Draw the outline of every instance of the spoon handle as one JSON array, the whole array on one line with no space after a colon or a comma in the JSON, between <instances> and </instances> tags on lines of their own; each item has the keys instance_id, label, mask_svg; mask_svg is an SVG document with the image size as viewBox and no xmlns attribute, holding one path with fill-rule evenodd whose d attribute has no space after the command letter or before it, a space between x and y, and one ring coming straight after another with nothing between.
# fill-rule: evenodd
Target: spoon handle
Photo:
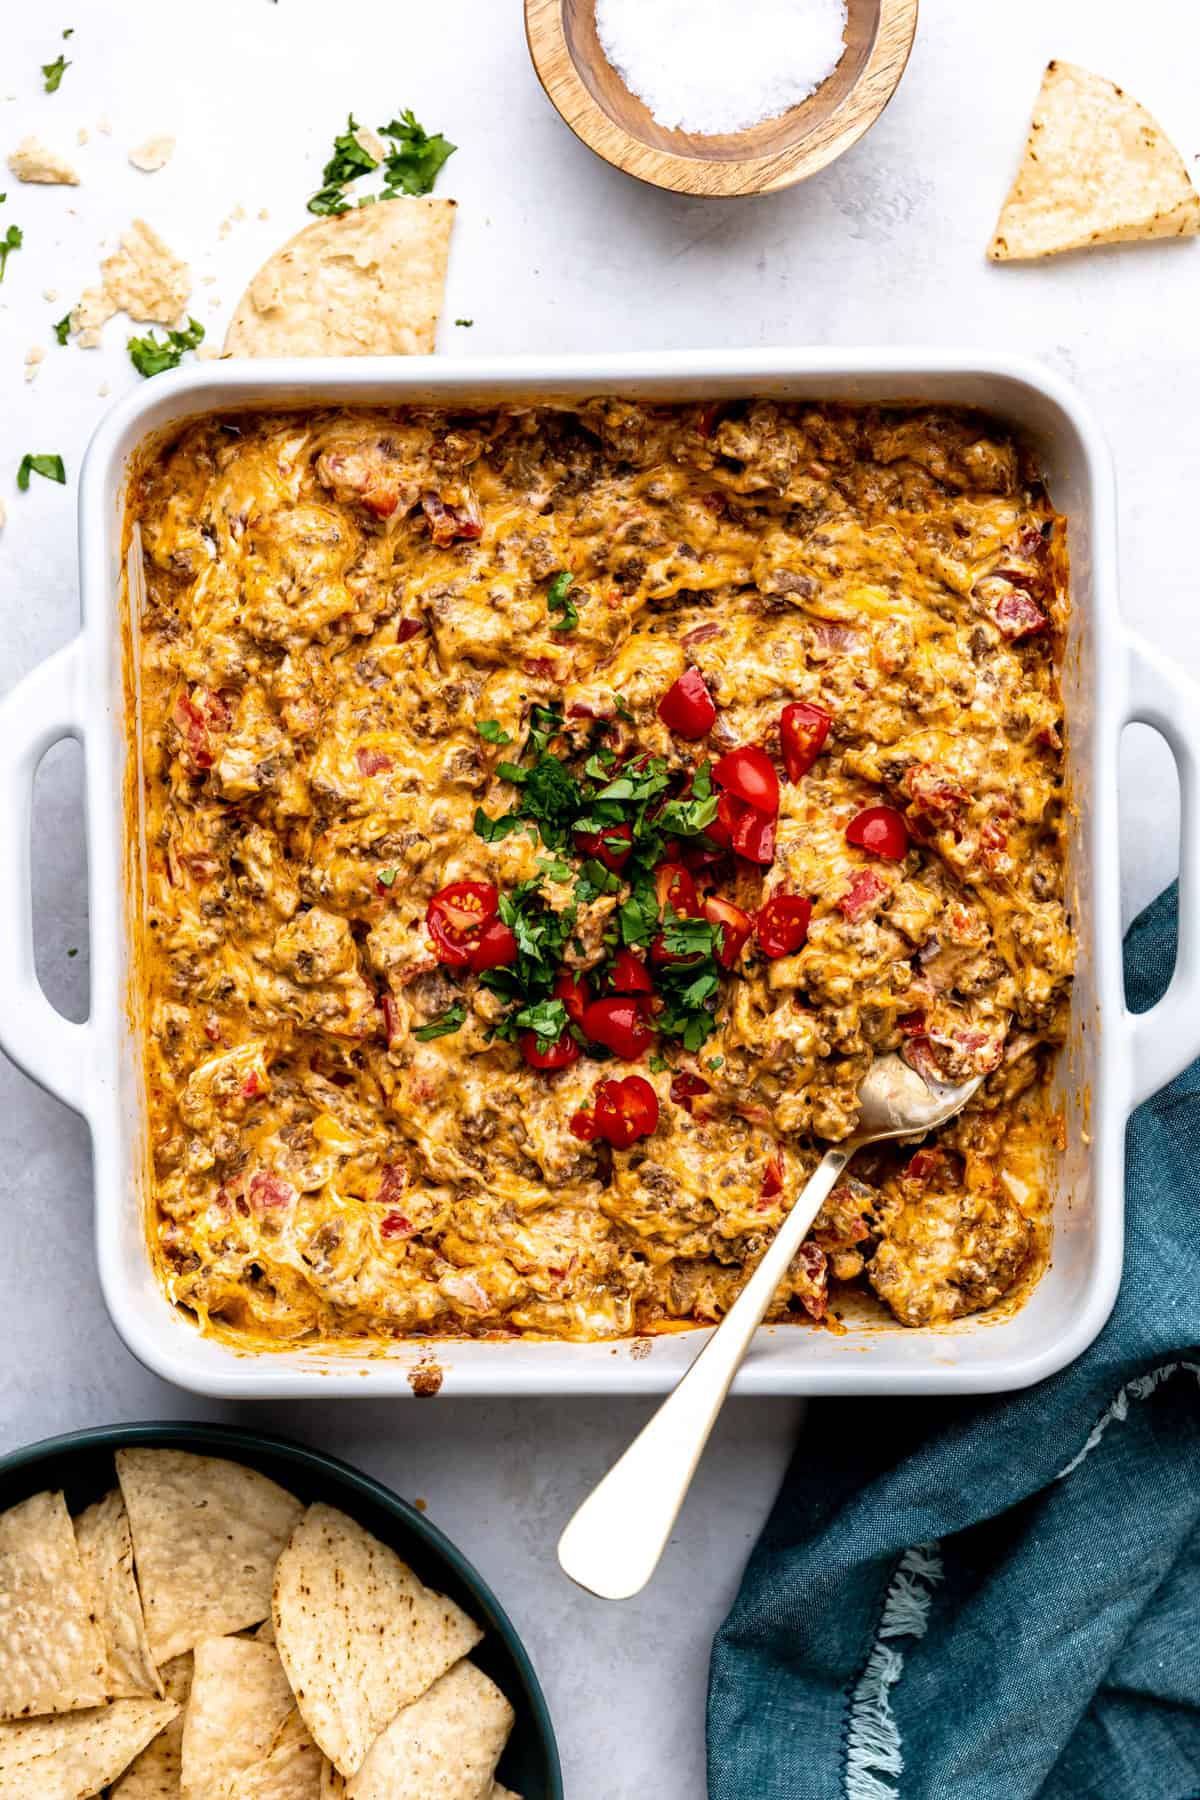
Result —
<instances>
[{"instance_id":1,"label":"spoon handle","mask_svg":"<svg viewBox=\"0 0 1200 1800\"><path fill-rule=\"evenodd\" d=\"M615 1465L580 1506L559 1539L558 1556L561 1567L573 1581L601 1598L628 1599L643 1589L659 1562L714 1424L751 1339L820 1208L857 1146L854 1142L829 1149L790 1209L767 1251L726 1316L676 1386Z\"/></svg>"}]
</instances>

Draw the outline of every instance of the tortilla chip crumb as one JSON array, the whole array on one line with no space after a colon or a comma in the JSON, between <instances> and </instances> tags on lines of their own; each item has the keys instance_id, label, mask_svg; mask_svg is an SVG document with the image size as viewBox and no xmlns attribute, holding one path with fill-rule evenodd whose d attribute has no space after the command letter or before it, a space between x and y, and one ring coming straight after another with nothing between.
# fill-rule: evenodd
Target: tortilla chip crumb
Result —
<instances>
[{"instance_id":1,"label":"tortilla chip crumb","mask_svg":"<svg viewBox=\"0 0 1200 1800\"><path fill-rule=\"evenodd\" d=\"M110 385L106 382L100 385L98 392L98 397L108 397L111 391Z\"/></svg>"},{"instance_id":2,"label":"tortilla chip crumb","mask_svg":"<svg viewBox=\"0 0 1200 1800\"><path fill-rule=\"evenodd\" d=\"M0 530L3 530L7 519L7 513L3 502L0 500Z\"/></svg>"},{"instance_id":3,"label":"tortilla chip crumb","mask_svg":"<svg viewBox=\"0 0 1200 1800\"><path fill-rule=\"evenodd\" d=\"M260 209L257 216L260 221L264 221L268 220L270 216L269 209L264 207Z\"/></svg>"},{"instance_id":4,"label":"tortilla chip crumb","mask_svg":"<svg viewBox=\"0 0 1200 1800\"><path fill-rule=\"evenodd\" d=\"M43 298L48 302L54 303L58 298L57 290L47 288L43 292Z\"/></svg>"},{"instance_id":5,"label":"tortilla chip crumb","mask_svg":"<svg viewBox=\"0 0 1200 1800\"><path fill-rule=\"evenodd\" d=\"M86 146L90 139L90 135L86 127L80 126L77 132L77 143L80 147Z\"/></svg>"},{"instance_id":6,"label":"tortilla chip crumb","mask_svg":"<svg viewBox=\"0 0 1200 1800\"><path fill-rule=\"evenodd\" d=\"M117 311L124 311L134 320L171 326L184 317L192 289L190 269L144 220L137 219L122 236L119 249L101 263L102 287L86 290L71 314L71 329L83 349L98 346L102 327Z\"/></svg>"},{"instance_id":7,"label":"tortilla chip crumb","mask_svg":"<svg viewBox=\"0 0 1200 1800\"><path fill-rule=\"evenodd\" d=\"M66 159L34 137L30 136L23 139L7 159L9 169L21 182L51 185L80 185L80 176Z\"/></svg>"},{"instance_id":8,"label":"tortilla chip crumb","mask_svg":"<svg viewBox=\"0 0 1200 1800\"><path fill-rule=\"evenodd\" d=\"M35 379L45 355L45 349L39 345L33 345L27 351L24 358L25 368L25 382L31 382Z\"/></svg>"},{"instance_id":9,"label":"tortilla chip crumb","mask_svg":"<svg viewBox=\"0 0 1200 1800\"><path fill-rule=\"evenodd\" d=\"M107 116L103 116L97 123L97 130L104 135L112 135L113 126Z\"/></svg>"},{"instance_id":10,"label":"tortilla chip crumb","mask_svg":"<svg viewBox=\"0 0 1200 1800\"><path fill-rule=\"evenodd\" d=\"M128 161L135 167L144 172L156 172L162 169L174 154L176 140L172 135L160 134L151 137L129 151Z\"/></svg>"}]
</instances>

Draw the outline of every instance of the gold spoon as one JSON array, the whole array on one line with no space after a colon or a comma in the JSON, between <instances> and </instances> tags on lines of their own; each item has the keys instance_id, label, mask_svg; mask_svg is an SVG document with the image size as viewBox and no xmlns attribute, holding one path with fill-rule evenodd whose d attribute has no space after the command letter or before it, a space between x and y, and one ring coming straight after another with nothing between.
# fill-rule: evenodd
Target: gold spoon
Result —
<instances>
[{"instance_id":1,"label":"gold spoon","mask_svg":"<svg viewBox=\"0 0 1200 1800\"><path fill-rule=\"evenodd\" d=\"M982 1075L957 1086L928 1082L895 1053L877 1058L858 1090L859 1116L855 1134L828 1150L794 1203L767 1250L729 1312L674 1389L619 1460L578 1509L559 1539L558 1556L562 1569L576 1583L599 1597L616 1600L633 1597L646 1585L656 1569L713 1426L752 1337L822 1205L856 1151L879 1140L921 1138L956 1115L980 1087Z\"/></svg>"}]
</instances>

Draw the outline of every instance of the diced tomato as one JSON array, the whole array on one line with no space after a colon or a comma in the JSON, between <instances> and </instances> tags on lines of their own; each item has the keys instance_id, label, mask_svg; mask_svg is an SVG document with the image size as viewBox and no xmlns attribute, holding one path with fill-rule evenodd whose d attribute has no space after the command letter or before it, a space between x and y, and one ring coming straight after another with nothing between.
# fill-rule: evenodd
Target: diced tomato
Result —
<instances>
[{"instance_id":1,"label":"diced tomato","mask_svg":"<svg viewBox=\"0 0 1200 1800\"><path fill-rule=\"evenodd\" d=\"M677 916L694 918L701 916L701 906L694 881L687 869L677 862L661 862L655 870L654 875L656 895L660 909L670 908Z\"/></svg>"},{"instance_id":2,"label":"diced tomato","mask_svg":"<svg viewBox=\"0 0 1200 1800\"><path fill-rule=\"evenodd\" d=\"M720 624L713 622L707 622L689 630L684 634L681 640L683 644L690 646L710 641L722 635L723 628Z\"/></svg>"},{"instance_id":3,"label":"diced tomato","mask_svg":"<svg viewBox=\"0 0 1200 1800\"><path fill-rule=\"evenodd\" d=\"M704 901L704 915L710 924L720 928L721 936L720 946L715 953L720 964L727 969L733 968L737 963L753 929L752 917L733 903L717 896L711 896Z\"/></svg>"},{"instance_id":4,"label":"diced tomato","mask_svg":"<svg viewBox=\"0 0 1200 1800\"><path fill-rule=\"evenodd\" d=\"M906 1036L920 1036L926 1034L926 1025L924 1013L917 1011L897 1018L897 1027Z\"/></svg>"},{"instance_id":5,"label":"diced tomato","mask_svg":"<svg viewBox=\"0 0 1200 1800\"><path fill-rule=\"evenodd\" d=\"M935 1148L926 1148L917 1150L909 1161L903 1172L906 1177L923 1182L947 1164L948 1160L944 1152Z\"/></svg>"},{"instance_id":6,"label":"diced tomato","mask_svg":"<svg viewBox=\"0 0 1200 1800\"><path fill-rule=\"evenodd\" d=\"M731 796L723 795L721 802L722 809L727 803L731 813L730 834L732 847L737 854L749 861L768 866L774 861L775 855L777 822L775 817L760 812Z\"/></svg>"},{"instance_id":7,"label":"diced tomato","mask_svg":"<svg viewBox=\"0 0 1200 1800\"><path fill-rule=\"evenodd\" d=\"M780 733L783 758L789 782L797 783L811 769L824 745L832 723L831 715L822 708L808 701L786 705L781 714Z\"/></svg>"},{"instance_id":8,"label":"diced tomato","mask_svg":"<svg viewBox=\"0 0 1200 1800\"><path fill-rule=\"evenodd\" d=\"M662 698L657 709L659 718L675 734L688 740L698 740L709 732L716 719L716 708L703 677L698 670L688 668L677 680Z\"/></svg>"},{"instance_id":9,"label":"diced tomato","mask_svg":"<svg viewBox=\"0 0 1200 1800\"><path fill-rule=\"evenodd\" d=\"M413 1236L415 1229L409 1219L399 1211L388 1211L380 1222L380 1235L384 1240L403 1239Z\"/></svg>"},{"instance_id":10,"label":"diced tomato","mask_svg":"<svg viewBox=\"0 0 1200 1800\"><path fill-rule=\"evenodd\" d=\"M533 1031L526 1031L519 1034L518 1045L523 1058L528 1065L540 1071L553 1071L565 1068L577 1061L581 1053L578 1045L568 1031L564 1031L556 1043L544 1045Z\"/></svg>"},{"instance_id":11,"label":"diced tomato","mask_svg":"<svg viewBox=\"0 0 1200 1800\"><path fill-rule=\"evenodd\" d=\"M241 1093L244 1098L251 1099L258 1097L266 1092L266 1082L260 1070L251 1070L241 1085Z\"/></svg>"},{"instance_id":12,"label":"diced tomato","mask_svg":"<svg viewBox=\"0 0 1200 1800\"><path fill-rule=\"evenodd\" d=\"M422 634L426 628L423 620L405 617L400 619L396 628L396 644L402 644L409 641Z\"/></svg>"},{"instance_id":13,"label":"diced tomato","mask_svg":"<svg viewBox=\"0 0 1200 1800\"><path fill-rule=\"evenodd\" d=\"M809 898L787 893L775 893L759 910L755 923L755 930L758 942L765 955L773 959L792 954L801 948L806 940L812 913L812 902Z\"/></svg>"},{"instance_id":14,"label":"diced tomato","mask_svg":"<svg viewBox=\"0 0 1200 1800\"><path fill-rule=\"evenodd\" d=\"M890 883L876 871L871 869L860 869L852 878L849 886L836 903L847 919L853 923L857 922L891 891Z\"/></svg>"},{"instance_id":15,"label":"diced tomato","mask_svg":"<svg viewBox=\"0 0 1200 1800\"><path fill-rule=\"evenodd\" d=\"M700 1097L711 1092L710 1084L698 1076L685 1071L676 1074L671 1081L670 1098L692 1115Z\"/></svg>"},{"instance_id":16,"label":"diced tomato","mask_svg":"<svg viewBox=\"0 0 1200 1800\"><path fill-rule=\"evenodd\" d=\"M706 439L711 438L715 431L726 406L725 402L710 402L701 406L697 415L696 428L699 434Z\"/></svg>"},{"instance_id":17,"label":"diced tomato","mask_svg":"<svg viewBox=\"0 0 1200 1800\"><path fill-rule=\"evenodd\" d=\"M445 547L457 539L476 540L482 536L483 522L478 506L472 497L464 506L449 506L434 492L426 492L421 495L421 503L434 544Z\"/></svg>"},{"instance_id":18,"label":"diced tomato","mask_svg":"<svg viewBox=\"0 0 1200 1800\"><path fill-rule=\"evenodd\" d=\"M408 1172L403 1164L388 1162L383 1165L380 1174L380 1183L373 1197L377 1203L387 1205L397 1200L408 1188Z\"/></svg>"},{"instance_id":19,"label":"diced tomato","mask_svg":"<svg viewBox=\"0 0 1200 1800\"><path fill-rule=\"evenodd\" d=\"M598 1134L615 1148L624 1149L655 1131L659 1118L659 1102L655 1089L644 1077L633 1075L617 1080L603 1080L597 1088L595 1098L595 1119Z\"/></svg>"},{"instance_id":20,"label":"diced tomato","mask_svg":"<svg viewBox=\"0 0 1200 1800\"><path fill-rule=\"evenodd\" d=\"M611 997L594 1001L585 1008L581 1028L588 1039L609 1049L624 1060L637 1060L653 1040L655 1035L642 1009L642 1001L631 997Z\"/></svg>"},{"instance_id":21,"label":"diced tomato","mask_svg":"<svg viewBox=\"0 0 1200 1800\"><path fill-rule=\"evenodd\" d=\"M622 822L607 827L597 832L575 832L574 837L575 846L583 855L597 859L610 871L619 872L628 860L633 848L633 832L630 823Z\"/></svg>"},{"instance_id":22,"label":"diced tomato","mask_svg":"<svg viewBox=\"0 0 1200 1800\"><path fill-rule=\"evenodd\" d=\"M654 991L652 979L643 961L631 950L624 948L617 950L609 971L609 983L615 993L623 995L650 994Z\"/></svg>"},{"instance_id":23,"label":"diced tomato","mask_svg":"<svg viewBox=\"0 0 1200 1800\"><path fill-rule=\"evenodd\" d=\"M585 1009L591 998L591 991L587 980L581 975L576 975L564 968L559 971L552 988L552 995L563 1002L568 1018L574 1024L581 1025Z\"/></svg>"},{"instance_id":24,"label":"diced tomato","mask_svg":"<svg viewBox=\"0 0 1200 1800\"><path fill-rule=\"evenodd\" d=\"M776 1150L765 1164L761 1185L761 1197L766 1200L776 1197L782 1192L784 1183L784 1168L781 1151Z\"/></svg>"},{"instance_id":25,"label":"diced tomato","mask_svg":"<svg viewBox=\"0 0 1200 1800\"><path fill-rule=\"evenodd\" d=\"M518 944L514 931L498 917L494 917L484 926L470 952L470 967L477 974L497 967L508 966L517 960Z\"/></svg>"},{"instance_id":26,"label":"diced tomato","mask_svg":"<svg viewBox=\"0 0 1200 1800\"><path fill-rule=\"evenodd\" d=\"M1017 587L999 597L992 610L992 617L999 630L1010 639L1016 640L1046 630L1049 620L1029 594Z\"/></svg>"},{"instance_id":27,"label":"diced tomato","mask_svg":"<svg viewBox=\"0 0 1200 1800\"><path fill-rule=\"evenodd\" d=\"M393 765L392 757L374 748L359 746L355 752L355 760L360 773L367 777L392 769Z\"/></svg>"},{"instance_id":28,"label":"diced tomato","mask_svg":"<svg viewBox=\"0 0 1200 1800\"><path fill-rule=\"evenodd\" d=\"M298 1198L298 1192L294 1186L274 1173L264 1170L258 1170L251 1176L248 1189L248 1199L252 1211L261 1213L282 1210L291 1206Z\"/></svg>"},{"instance_id":29,"label":"diced tomato","mask_svg":"<svg viewBox=\"0 0 1200 1800\"><path fill-rule=\"evenodd\" d=\"M385 1033L389 1046L394 1046L401 1041L399 1004L391 993L384 993L381 998L381 1005L384 1021Z\"/></svg>"},{"instance_id":30,"label":"diced tomato","mask_svg":"<svg viewBox=\"0 0 1200 1800\"><path fill-rule=\"evenodd\" d=\"M431 898L426 911L426 922L439 961L451 967L467 967L483 929L497 914L499 899L498 890L493 884L474 881L462 881L447 885Z\"/></svg>"},{"instance_id":31,"label":"diced tomato","mask_svg":"<svg viewBox=\"0 0 1200 1800\"><path fill-rule=\"evenodd\" d=\"M557 678L558 672L558 665L553 659L544 657L532 657L524 660L522 664L523 669L532 679L549 681Z\"/></svg>"},{"instance_id":32,"label":"diced tomato","mask_svg":"<svg viewBox=\"0 0 1200 1800\"><path fill-rule=\"evenodd\" d=\"M215 761L214 734L226 731L230 723L229 707L218 693L205 687L196 687L190 695L180 692L175 701L175 717L184 735L189 758L197 769L209 769Z\"/></svg>"},{"instance_id":33,"label":"diced tomato","mask_svg":"<svg viewBox=\"0 0 1200 1800\"><path fill-rule=\"evenodd\" d=\"M907 853L909 845L909 834L903 815L892 807L875 806L863 810L854 817L846 828L845 837L849 843L888 860L901 861Z\"/></svg>"},{"instance_id":34,"label":"diced tomato","mask_svg":"<svg viewBox=\"0 0 1200 1800\"><path fill-rule=\"evenodd\" d=\"M778 812L780 794L778 776L769 756L757 746L747 744L719 758L712 769L712 776L717 785L761 814L773 815Z\"/></svg>"},{"instance_id":35,"label":"diced tomato","mask_svg":"<svg viewBox=\"0 0 1200 1800\"><path fill-rule=\"evenodd\" d=\"M828 1266L826 1254L811 1239L806 1239L797 1253L797 1259L812 1284L812 1292L800 1294L801 1303L814 1319L819 1320L825 1316L828 1300Z\"/></svg>"}]
</instances>

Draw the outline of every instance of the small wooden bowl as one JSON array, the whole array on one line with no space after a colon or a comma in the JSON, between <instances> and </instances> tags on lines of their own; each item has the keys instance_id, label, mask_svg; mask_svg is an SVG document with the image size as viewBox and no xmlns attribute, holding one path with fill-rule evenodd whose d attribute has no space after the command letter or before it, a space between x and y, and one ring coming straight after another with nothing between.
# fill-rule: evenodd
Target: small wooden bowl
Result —
<instances>
[{"instance_id":1,"label":"small wooden bowl","mask_svg":"<svg viewBox=\"0 0 1200 1800\"><path fill-rule=\"evenodd\" d=\"M769 192L803 180L832 161L865 133L885 108L904 73L916 27L919 0L848 0L847 48L836 70L805 102L742 133L704 136L664 128L629 90L604 54L596 33L594 0L525 0L526 31L533 64L548 97L575 134L606 161L643 181L675 191L708 196L730 196Z\"/></svg>"}]
</instances>

